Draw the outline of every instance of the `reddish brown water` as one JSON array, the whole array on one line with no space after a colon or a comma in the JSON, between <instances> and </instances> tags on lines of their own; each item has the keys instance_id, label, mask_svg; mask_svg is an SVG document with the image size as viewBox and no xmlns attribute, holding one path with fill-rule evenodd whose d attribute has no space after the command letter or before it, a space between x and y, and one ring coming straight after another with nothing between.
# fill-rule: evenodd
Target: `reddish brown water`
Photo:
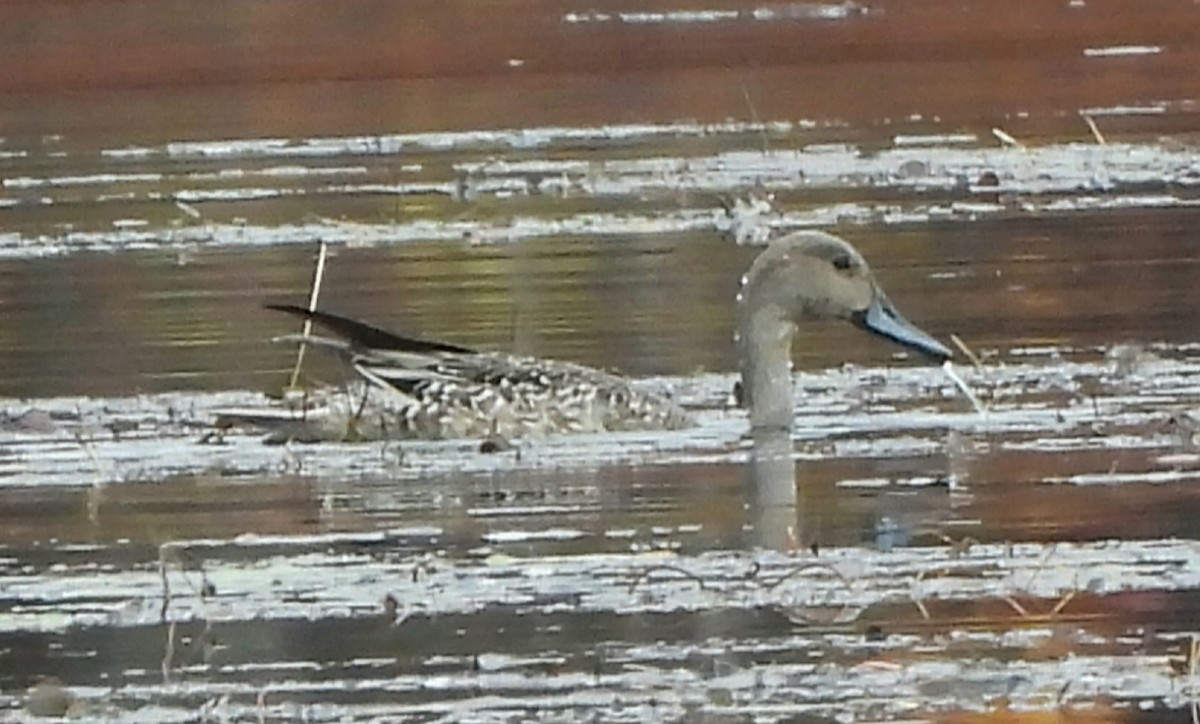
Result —
<instances>
[{"instance_id":1,"label":"reddish brown water","mask_svg":"<svg viewBox=\"0 0 1200 724\"><path fill-rule=\"evenodd\" d=\"M1200 621L1196 451L1198 279L1200 5L1176 2L621 3L256 3L68 2L0 4L0 394L0 520L0 699L11 718L70 707L53 687L23 697L40 675L62 679L83 718L281 720L681 720L877 719L1179 721L1194 700L1182 651ZM422 336L612 367L673 386L702 422L684 434L560 438L486 456L469 443L265 447L246 433L200 445L215 408L285 384L294 352L265 341L294 327L259 305L306 298L317 239L334 244L321 299L327 307ZM942 340L958 334L984 361L959 367L992 410L981 418L942 376L849 329L813 324L800 334L796 431L781 464L754 464L743 417L725 403L732 381L733 294L756 248L731 241L800 228L830 228L858 245L903 313ZM758 185L775 194L771 211L725 217L720 202L754 197ZM316 357L306 366L311 380L344 380L338 364ZM757 496L798 489L798 505L777 511Z\"/></svg>"},{"instance_id":2,"label":"reddish brown water","mask_svg":"<svg viewBox=\"0 0 1200 724\"><path fill-rule=\"evenodd\" d=\"M75 143L139 143L171 140L319 135L695 120L807 118L843 122L857 128L902 122L915 114L953 129L1001 124L1018 136L1087 136L1076 115L1080 109L1167 101L1194 104L1195 67L1200 66L1200 28L1192 4L1172 0L1057 2L961 2L951 7L938 0L880 0L869 3L709 3L693 6L658 0L605 4L536 0L515 9L505 2L356 0L332 5L314 0L264 0L249 6L235 0L211 2L201 16L184 0L11 2L0 8L0 88L10 100L0 114L0 133L12 137L62 133ZM1196 131L1193 104L1179 117L1115 120L1113 131ZM1160 45L1162 52L1149 55L1087 56L1087 49Z\"/></svg>"}]
</instances>

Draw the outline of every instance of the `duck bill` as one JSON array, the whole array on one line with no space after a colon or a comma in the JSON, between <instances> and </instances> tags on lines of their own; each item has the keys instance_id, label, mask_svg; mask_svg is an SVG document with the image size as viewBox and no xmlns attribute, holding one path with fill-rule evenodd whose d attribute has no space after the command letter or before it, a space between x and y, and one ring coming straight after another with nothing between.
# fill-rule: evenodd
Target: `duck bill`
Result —
<instances>
[{"instance_id":1,"label":"duck bill","mask_svg":"<svg viewBox=\"0 0 1200 724\"><path fill-rule=\"evenodd\" d=\"M948 348L904 318L882 293L878 293L865 311L858 312L853 319L857 326L887 339L906 348L913 350L939 362L952 358L953 354Z\"/></svg>"}]
</instances>

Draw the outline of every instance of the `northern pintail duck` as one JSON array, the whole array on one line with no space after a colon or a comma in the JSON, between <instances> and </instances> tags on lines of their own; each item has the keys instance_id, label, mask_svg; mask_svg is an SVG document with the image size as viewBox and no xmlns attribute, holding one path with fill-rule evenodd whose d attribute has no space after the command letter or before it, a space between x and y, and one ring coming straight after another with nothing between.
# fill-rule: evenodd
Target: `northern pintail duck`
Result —
<instances>
[{"instance_id":1,"label":"northern pintail duck","mask_svg":"<svg viewBox=\"0 0 1200 724\"><path fill-rule=\"evenodd\" d=\"M337 338L307 337L307 342L335 349L347 358L362 380L348 391L318 394L301 410L225 410L218 424L248 423L271 430L273 440L507 438L568 432L675 429L690 426L692 418L670 398L611 373L574 363L478 351L450 344L401 336L342 316L289 305L267 305L272 309L307 318L335 334ZM775 240L758 256L742 280L736 338L741 370L741 400L750 411L751 427L790 429L793 414L790 349L799 319L839 318L940 361L952 357L950 350L900 316L875 281L864 259L848 242L824 232L801 231Z\"/></svg>"}]
</instances>

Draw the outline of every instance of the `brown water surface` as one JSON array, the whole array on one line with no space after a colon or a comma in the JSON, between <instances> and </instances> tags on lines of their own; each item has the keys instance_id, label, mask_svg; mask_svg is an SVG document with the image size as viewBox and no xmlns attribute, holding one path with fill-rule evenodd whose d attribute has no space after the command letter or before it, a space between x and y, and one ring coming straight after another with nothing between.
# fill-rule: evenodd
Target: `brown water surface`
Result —
<instances>
[{"instance_id":1,"label":"brown water surface","mask_svg":"<svg viewBox=\"0 0 1200 724\"><path fill-rule=\"evenodd\" d=\"M1178 721L1196 701L1186 652L1200 620L1200 464L1194 411L1200 402L1197 97L1200 5L1176 2L1029 2L703 3L282 2L119 2L0 4L0 388L0 718L52 713L126 721L874 720L930 717L951 721ZM691 431L555 437L490 455L472 441L265 446L251 433L211 434L215 409L261 403L287 383L295 350L268 341L296 326L260 305L307 299L318 240L330 243L322 306L423 337L615 368L673 393L699 420ZM744 414L730 405L737 282L767 237L805 228L831 229L856 243L903 314L943 341L956 334L981 360L956 367L989 409L979 414L941 372L841 325L804 325L795 349L797 409L792 439L752 445ZM336 360L310 355L306 381L339 384L348 374ZM768 505L782 490L796 505Z\"/></svg>"}]
</instances>

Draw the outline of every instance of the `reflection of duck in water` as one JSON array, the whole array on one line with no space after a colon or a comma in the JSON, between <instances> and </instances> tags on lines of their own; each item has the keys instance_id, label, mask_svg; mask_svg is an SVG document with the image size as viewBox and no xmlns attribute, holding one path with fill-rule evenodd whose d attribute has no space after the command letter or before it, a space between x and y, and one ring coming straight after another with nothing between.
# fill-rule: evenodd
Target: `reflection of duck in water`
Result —
<instances>
[{"instance_id":1,"label":"reflection of duck in water","mask_svg":"<svg viewBox=\"0 0 1200 724\"><path fill-rule=\"evenodd\" d=\"M273 309L308 318L336 334L337 338L309 337L309 342L339 350L363 379L351 394L325 394L318 404L305 410L228 410L221 414L220 424L248 423L270 430L274 440L307 440L516 437L569 432L676 429L690 425L690 417L670 399L642 388L623 377L579 364L471 350L453 345L399 336L344 317L287 305L271 305ZM774 241L760 254L743 280L737 341L742 373L742 397L754 428L790 428L792 417L790 347L798 320L808 318L839 318L940 360L951 357L949 350L898 315L875 282L863 258L843 239L819 232L797 232Z\"/></svg>"}]
</instances>

